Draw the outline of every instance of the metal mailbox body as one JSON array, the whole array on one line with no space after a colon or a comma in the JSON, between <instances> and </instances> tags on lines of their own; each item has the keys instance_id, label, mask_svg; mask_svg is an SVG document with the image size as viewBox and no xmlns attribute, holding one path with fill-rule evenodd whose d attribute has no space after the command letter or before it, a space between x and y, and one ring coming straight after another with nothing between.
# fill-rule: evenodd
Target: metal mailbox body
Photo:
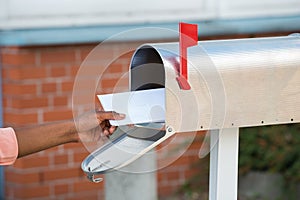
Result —
<instances>
[{"instance_id":1,"label":"metal mailbox body","mask_svg":"<svg viewBox=\"0 0 300 200\"><path fill-rule=\"evenodd\" d=\"M300 121L300 96L300 34L293 34L285 37L278 37L243 39L211 41L198 42L198 46L188 48L187 58L188 62L188 81L191 86L191 90L181 90L176 80L179 70L178 43L145 44L138 48L132 58L130 69L130 78L131 90L148 89L165 86L166 126L172 128L174 132L180 132L254 126L273 124L295 123Z\"/></svg>"},{"instance_id":2,"label":"metal mailbox body","mask_svg":"<svg viewBox=\"0 0 300 200\"><path fill-rule=\"evenodd\" d=\"M146 126L138 125L133 128L117 129L122 134L116 140L98 149L85 159L82 164L83 171L87 173L89 179L94 182L100 182L94 176L124 167L140 157L175 133L202 130L214 130L211 139L211 145L218 145L210 153L211 160L210 173L210 199L236 199L237 195L238 128L244 127L277 124L294 123L300 122L300 34L294 34L284 37L278 37L226 40L198 42L197 46L188 48L187 54L188 70L188 83L192 86L190 90L181 90L176 79L179 75L179 43L146 44L141 46L133 54L130 66L130 87L131 91L159 88L165 88L165 131L160 125L154 124ZM129 148L130 146L130 151L123 151ZM117 155L113 157L111 152Z\"/></svg>"}]
</instances>

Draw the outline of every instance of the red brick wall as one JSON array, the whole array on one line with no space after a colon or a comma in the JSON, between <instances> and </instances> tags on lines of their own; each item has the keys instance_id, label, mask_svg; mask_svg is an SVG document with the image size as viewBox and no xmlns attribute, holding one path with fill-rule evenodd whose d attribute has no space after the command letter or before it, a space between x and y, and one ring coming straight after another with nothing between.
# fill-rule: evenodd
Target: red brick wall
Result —
<instances>
[{"instance_id":1,"label":"red brick wall","mask_svg":"<svg viewBox=\"0 0 300 200\"><path fill-rule=\"evenodd\" d=\"M72 117L71 96L75 74L86 54L94 46L86 45L81 46L24 47L6 47L1 49L3 82L3 110L4 126L11 126L15 127L39 124L60 120L71 119ZM17 160L14 165L5 169L5 190L7 199L29 199L34 198L57 199L61 198L66 199L83 199L89 197L101 197L103 194L103 184L96 185L87 182L80 168L80 163L88 153L81 144L68 144L45 151Z\"/></svg>"},{"instance_id":2,"label":"red brick wall","mask_svg":"<svg viewBox=\"0 0 300 200\"><path fill-rule=\"evenodd\" d=\"M1 48L1 58L3 89L3 110L4 126L18 127L45 123L72 118L72 104L71 99L74 79L81 64L88 54L96 45L92 44L77 45L45 46L20 47L14 46ZM57 147L17 160L14 165L5 168L5 185L6 199L88 199L103 199L104 194L103 183L93 184L88 182L80 168L81 161L89 154L82 144L68 144ZM198 153L202 138L199 133L196 140L180 159L169 166L158 171L158 188L159 196L167 196L174 192L197 171L191 167L192 163L198 160ZM111 92L116 82L128 69L128 64L132 53L129 52L113 63L99 84L99 92ZM117 43L106 45L106 55L99 55L104 60L120 53L122 49L130 47L135 48L138 43ZM253 35L240 35L236 36L217 37L213 38L226 38L253 37ZM275 35L286 35L289 33L281 33ZM99 62L99 67L105 67Z\"/></svg>"}]
</instances>

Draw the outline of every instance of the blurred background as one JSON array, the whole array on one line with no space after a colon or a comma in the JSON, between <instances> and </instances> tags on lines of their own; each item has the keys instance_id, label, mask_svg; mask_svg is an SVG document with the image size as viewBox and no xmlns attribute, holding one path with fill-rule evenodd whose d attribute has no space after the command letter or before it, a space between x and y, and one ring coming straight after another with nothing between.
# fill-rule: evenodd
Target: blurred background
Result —
<instances>
[{"instance_id":1,"label":"blurred background","mask_svg":"<svg viewBox=\"0 0 300 200\"><path fill-rule=\"evenodd\" d=\"M27 0L0 0L0 39L1 95L0 118L2 127L19 127L40 124L72 118L72 93L74 81L80 66L91 50L103 41L114 35L131 29L152 27L163 28L177 31L179 22L197 23L199 27L199 40L249 38L267 36L285 36L291 33L300 32L300 0L277 1L273 0L187 0L183 1L175 0L153 1L139 0L126 1L122 0L53 0L49 1ZM290 125L242 129L240 134L239 177L239 199L300 199L300 125ZM103 182L99 184L89 183L80 167L82 161L89 153L82 144L67 144L17 160L13 166L0 167L0 195L2 199L66 199L70 200L85 199L109 199L108 194L112 189ZM208 199L208 157L199 160L198 155L205 133L199 132L188 150L177 160L170 165L152 174L156 180L153 184L156 189L154 199L166 200L193 199ZM98 67L106 67L107 60L116 57L105 72L98 85L98 93L111 93L119 80L127 72L133 51L122 53L124 49L132 48L149 41L154 42L179 41L173 34L155 34L145 31L140 34L132 34L116 41L111 40L101 46L107 51L95 58ZM127 81L123 81L123 88L128 88ZM158 155L156 160L158 164L162 161ZM183 140L189 133L180 136Z\"/></svg>"}]
</instances>

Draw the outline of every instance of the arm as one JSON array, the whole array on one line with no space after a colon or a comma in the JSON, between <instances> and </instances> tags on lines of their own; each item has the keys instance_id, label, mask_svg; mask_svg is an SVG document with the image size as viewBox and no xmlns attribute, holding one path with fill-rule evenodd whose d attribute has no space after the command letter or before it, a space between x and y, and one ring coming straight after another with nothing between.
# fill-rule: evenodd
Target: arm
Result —
<instances>
[{"instance_id":1,"label":"arm","mask_svg":"<svg viewBox=\"0 0 300 200\"><path fill-rule=\"evenodd\" d=\"M36 127L24 128L16 129L15 131L17 139L18 147L18 157L26 156L27 155L46 149L62 144L70 142L76 142L77 138L76 137L76 130L74 122L70 121L64 121L66 122L61 122L43 125Z\"/></svg>"},{"instance_id":2,"label":"arm","mask_svg":"<svg viewBox=\"0 0 300 200\"><path fill-rule=\"evenodd\" d=\"M79 135L80 132L87 132L100 126L101 130L106 136L112 134L116 127L112 126L111 127L107 120L122 120L125 116L121 114L110 112L96 111L98 112L93 112L87 113L83 115L74 120L59 122L28 128L16 129L15 131L18 143L18 157L26 156L27 155L59 145L72 142L80 142ZM86 137L89 135L85 133Z\"/></svg>"}]
</instances>

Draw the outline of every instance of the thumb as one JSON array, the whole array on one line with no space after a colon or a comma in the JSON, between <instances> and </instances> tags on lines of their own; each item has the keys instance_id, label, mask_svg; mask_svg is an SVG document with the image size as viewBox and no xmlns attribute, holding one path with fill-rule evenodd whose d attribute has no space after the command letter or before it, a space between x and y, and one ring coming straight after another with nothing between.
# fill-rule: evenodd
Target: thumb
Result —
<instances>
[{"instance_id":1,"label":"thumb","mask_svg":"<svg viewBox=\"0 0 300 200\"><path fill-rule=\"evenodd\" d=\"M102 121L107 120L121 120L125 118L125 115L123 114L117 113L113 111L97 111L96 114L97 114L97 118Z\"/></svg>"}]
</instances>

